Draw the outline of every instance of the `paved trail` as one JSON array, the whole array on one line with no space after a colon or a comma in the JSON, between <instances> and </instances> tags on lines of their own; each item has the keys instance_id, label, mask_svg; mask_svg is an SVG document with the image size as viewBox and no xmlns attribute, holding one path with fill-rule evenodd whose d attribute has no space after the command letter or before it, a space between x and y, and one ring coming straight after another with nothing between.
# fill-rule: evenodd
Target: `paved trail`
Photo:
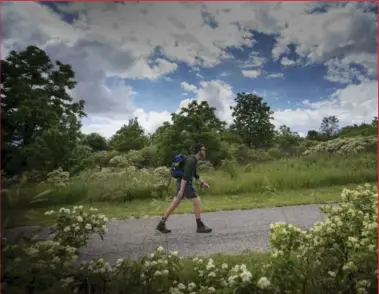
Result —
<instances>
[{"instance_id":1,"label":"paved trail","mask_svg":"<svg viewBox=\"0 0 379 294\"><path fill-rule=\"evenodd\" d=\"M211 234L196 234L194 216L189 214L171 216L168 221L168 227L173 230L171 234L163 235L156 232L155 227L160 217L152 217L144 219L116 220L110 221L108 225L109 231L103 242L98 236L93 236L87 247L81 249L81 259L88 259L99 256L113 263L119 258L126 258L135 259L155 249L160 246L177 251L183 256L207 255L214 253L227 253L232 254L241 252L245 250L268 250L269 225L274 222L283 221L305 228L309 227L315 222L324 218L319 210L320 205L305 205L288 207L263 209L227 211L210 213L205 213L202 218L205 223L214 230ZM16 232L12 230L6 234L10 237ZM46 231L41 234L46 236Z\"/></svg>"}]
</instances>

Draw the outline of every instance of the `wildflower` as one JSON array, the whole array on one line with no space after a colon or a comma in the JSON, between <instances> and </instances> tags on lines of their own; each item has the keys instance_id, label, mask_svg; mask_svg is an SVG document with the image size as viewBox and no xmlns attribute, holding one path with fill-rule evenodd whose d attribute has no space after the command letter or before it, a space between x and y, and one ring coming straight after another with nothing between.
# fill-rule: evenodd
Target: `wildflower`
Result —
<instances>
[{"instance_id":1,"label":"wildflower","mask_svg":"<svg viewBox=\"0 0 379 294\"><path fill-rule=\"evenodd\" d=\"M240 275L240 276L243 282L249 282L251 280L252 276L252 274L248 271L247 270L243 271Z\"/></svg>"},{"instance_id":2,"label":"wildflower","mask_svg":"<svg viewBox=\"0 0 379 294\"><path fill-rule=\"evenodd\" d=\"M157 249L157 252L161 252L160 253L164 251L164 248L161 246L160 245Z\"/></svg>"},{"instance_id":3,"label":"wildflower","mask_svg":"<svg viewBox=\"0 0 379 294\"><path fill-rule=\"evenodd\" d=\"M222 264L222 269L228 269L228 265L225 263Z\"/></svg>"},{"instance_id":4,"label":"wildflower","mask_svg":"<svg viewBox=\"0 0 379 294\"><path fill-rule=\"evenodd\" d=\"M207 271L208 270L215 268L214 264L210 263L208 263L206 267Z\"/></svg>"},{"instance_id":5,"label":"wildflower","mask_svg":"<svg viewBox=\"0 0 379 294\"><path fill-rule=\"evenodd\" d=\"M264 289L268 288L271 284L269 280L265 277L261 277L258 282L257 284L260 289Z\"/></svg>"},{"instance_id":6,"label":"wildflower","mask_svg":"<svg viewBox=\"0 0 379 294\"><path fill-rule=\"evenodd\" d=\"M192 282L188 284L188 290L191 291L196 288L196 284L193 282Z\"/></svg>"}]
</instances>

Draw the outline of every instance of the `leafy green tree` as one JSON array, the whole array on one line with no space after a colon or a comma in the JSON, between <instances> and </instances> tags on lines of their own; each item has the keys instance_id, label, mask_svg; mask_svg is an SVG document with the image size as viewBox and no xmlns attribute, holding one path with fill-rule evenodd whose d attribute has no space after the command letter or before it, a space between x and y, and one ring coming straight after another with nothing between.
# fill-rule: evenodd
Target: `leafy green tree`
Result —
<instances>
[{"instance_id":1,"label":"leafy green tree","mask_svg":"<svg viewBox=\"0 0 379 294\"><path fill-rule=\"evenodd\" d=\"M208 151L207 154L208 160L215 164L219 163L222 151L221 144L221 132L224 130L226 123L217 118L214 107L210 107L208 103L204 101L199 103L193 100L187 107L183 107L179 114L173 113L171 115L173 124L166 123L158 129L154 135L154 140L157 145L157 150L161 164L169 164L175 154L180 153L188 154L195 143L199 142L205 145Z\"/></svg>"},{"instance_id":2,"label":"leafy green tree","mask_svg":"<svg viewBox=\"0 0 379 294\"><path fill-rule=\"evenodd\" d=\"M190 133L195 134L201 133L202 131L213 130L220 132L224 130L226 123L222 121L216 116L215 112L215 108L209 106L208 102L204 101L198 103L197 101L193 101L186 107L182 108L179 114L173 113L172 115L172 119L175 125L179 126L183 130Z\"/></svg>"},{"instance_id":3,"label":"leafy green tree","mask_svg":"<svg viewBox=\"0 0 379 294\"><path fill-rule=\"evenodd\" d=\"M328 140L329 139L337 135L339 130L339 121L337 117L335 116L330 116L328 117L324 117L321 124L320 128L321 134L325 136Z\"/></svg>"},{"instance_id":4,"label":"leafy green tree","mask_svg":"<svg viewBox=\"0 0 379 294\"><path fill-rule=\"evenodd\" d=\"M314 140L315 141L320 140L321 135L320 134L320 133L315 130L309 130L307 134L306 139L310 140Z\"/></svg>"},{"instance_id":5,"label":"leafy green tree","mask_svg":"<svg viewBox=\"0 0 379 294\"><path fill-rule=\"evenodd\" d=\"M274 126L271 122L273 112L271 110L267 103L263 102L263 98L254 94L238 93L236 99L236 105L230 108L233 110L232 115L234 119L233 123L237 132L242 139L245 145L251 148L260 146L271 143L274 136Z\"/></svg>"},{"instance_id":6,"label":"leafy green tree","mask_svg":"<svg viewBox=\"0 0 379 294\"><path fill-rule=\"evenodd\" d=\"M127 152L131 150L139 150L145 147L147 143L147 138L143 129L138 122L137 118L133 118L135 119L130 119L128 125L123 125L110 140L109 145L115 150L121 152Z\"/></svg>"},{"instance_id":7,"label":"leafy green tree","mask_svg":"<svg viewBox=\"0 0 379 294\"><path fill-rule=\"evenodd\" d=\"M285 125L281 125L283 126L280 126L278 131L276 135L276 141L280 149L287 151L298 144L300 140L300 137L298 133L294 132L292 132L290 128Z\"/></svg>"},{"instance_id":8,"label":"leafy green tree","mask_svg":"<svg viewBox=\"0 0 379 294\"><path fill-rule=\"evenodd\" d=\"M54 64L43 50L31 45L22 51L11 51L7 58L2 61L1 84L1 100L2 114L1 118L2 130L2 168L10 174L15 174L24 170L37 168L31 162L38 163L29 157L36 153L37 146L48 145L54 150L59 149L58 144L71 145L64 142L52 142L50 134L58 131L70 136L69 141L75 143L79 136L79 130L81 126L80 119L85 116L84 109L84 101L74 102L72 97L66 92L76 86L75 76L70 65L58 61ZM59 161L69 157L70 149L59 150L66 153L54 154L58 156L50 166L63 164ZM43 163L49 162L50 154L46 153L38 156L48 156L38 164L38 168L44 168ZM42 144L42 140L48 140Z\"/></svg>"},{"instance_id":9,"label":"leafy green tree","mask_svg":"<svg viewBox=\"0 0 379 294\"><path fill-rule=\"evenodd\" d=\"M104 137L97 133L91 133L87 135L84 135L83 142L83 143L91 148L94 152L99 151L105 151L109 149L107 141Z\"/></svg>"},{"instance_id":10,"label":"leafy green tree","mask_svg":"<svg viewBox=\"0 0 379 294\"><path fill-rule=\"evenodd\" d=\"M222 138L222 142L223 141L229 144L242 144L242 139L238 133L237 132L234 125L231 125L221 133Z\"/></svg>"}]
</instances>

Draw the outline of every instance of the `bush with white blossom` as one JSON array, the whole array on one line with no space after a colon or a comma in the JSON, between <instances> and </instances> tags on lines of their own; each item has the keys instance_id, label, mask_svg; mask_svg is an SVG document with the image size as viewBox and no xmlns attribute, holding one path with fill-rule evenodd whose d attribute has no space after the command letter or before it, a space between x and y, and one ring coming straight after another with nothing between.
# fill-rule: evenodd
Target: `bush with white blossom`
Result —
<instances>
[{"instance_id":1,"label":"bush with white blossom","mask_svg":"<svg viewBox=\"0 0 379 294\"><path fill-rule=\"evenodd\" d=\"M99 234L101 238L108 231L106 224L108 220L106 216L98 213L96 208L90 208L89 210L85 210L82 206L74 206L72 209L62 208L57 211L52 210L45 213L45 215L56 215L56 222L52 227L52 233L55 233L54 239L64 245L69 245L78 248L86 245L88 241L90 234L95 233Z\"/></svg>"},{"instance_id":2,"label":"bush with white blossom","mask_svg":"<svg viewBox=\"0 0 379 294\"><path fill-rule=\"evenodd\" d=\"M342 200L338 206L326 205L321 210L327 215L325 220L317 223L309 230L302 230L294 226L282 223L272 225L270 241L272 250L270 267L272 271L272 279L282 293L287 291L294 293L301 289L307 293L312 293L312 289L317 285L319 293L351 293L350 289L354 289L355 293L372 293L377 290L377 279L378 249L377 245L378 227L377 219L378 199L377 186L364 185L354 190L344 189L341 196Z\"/></svg>"},{"instance_id":3,"label":"bush with white blossom","mask_svg":"<svg viewBox=\"0 0 379 294\"><path fill-rule=\"evenodd\" d=\"M5 244L2 241L2 279L1 283L2 289L2 293L31 293L32 289L39 293L52 293L66 290L69 283L71 274L75 269L74 264L77 259L76 248L64 245L52 240L42 241L37 241L30 240L30 242L22 244Z\"/></svg>"},{"instance_id":4,"label":"bush with white blossom","mask_svg":"<svg viewBox=\"0 0 379 294\"><path fill-rule=\"evenodd\" d=\"M316 153L327 153L340 154L344 155L353 154L365 152L377 152L378 144L378 136L358 137L338 138L320 143L310 148L302 153L305 155Z\"/></svg>"},{"instance_id":5,"label":"bush with white blossom","mask_svg":"<svg viewBox=\"0 0 379 294\"><path fill-rule=\"evenodd\" d=\"M64 170L60 167L59 168L47 174L47 183L50 183L57 186L65 186L68 182L70 179L70 173L66 171L62 171Z\"/></svg>"}]
</instances>

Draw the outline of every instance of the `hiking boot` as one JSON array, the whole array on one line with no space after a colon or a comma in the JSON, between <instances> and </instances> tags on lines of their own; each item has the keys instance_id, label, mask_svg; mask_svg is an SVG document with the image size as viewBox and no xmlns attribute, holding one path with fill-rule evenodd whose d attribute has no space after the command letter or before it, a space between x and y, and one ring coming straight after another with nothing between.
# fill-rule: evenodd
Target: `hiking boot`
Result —
<instances>
[{"instance_id":1,"label":"hiking boot","mask_svg":"<svg viewBox=\"0 0 379 294\"><path fill-rule=\"evenodd\" d=\"M197 233L210 233L213 231L211 230L213 229L209 228L203 224L201 224L201 225L197 227Z\"/></svg>"},{"instance_id":2,"label":"hiking boot","mask_svg":"<svg viewBox=\"0 0 379 294\"><path fill-rule=\"evenodd\" d=\"M158 231L164 234L171 233L171 230L167 229L166 224L165 222L161 221L160 221L156 228Z\"/></svg>"}]
</instances>

